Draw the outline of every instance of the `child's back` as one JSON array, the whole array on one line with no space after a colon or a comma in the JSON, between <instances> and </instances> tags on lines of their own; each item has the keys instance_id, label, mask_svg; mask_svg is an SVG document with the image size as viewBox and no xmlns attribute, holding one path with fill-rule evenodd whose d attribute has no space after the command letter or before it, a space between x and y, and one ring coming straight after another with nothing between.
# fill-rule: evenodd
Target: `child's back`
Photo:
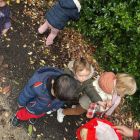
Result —
<instances>
[{"instance_id":1,"label":"child's back","mask_svg":"<svg viewBox=\"0 0 140 140\"><path fill-rule=\"evenodd\" d=\"M12 123L15 127L16 126L18 125L20 121L27 120L34 118L39 118L45 115L46 112L51 111L55 111L61 107L63 106L65 101L70 101L77 100L78 96L78 94L76 94L79 84L74 78L69 75L65 74L63 74L63 72L58 69L49 67L44 67L46 68L42 68L36 71L25 86L21 93L20 94L18 100L18 104L21 109L18 110L15 116L12 121Z\"/></svg>"},{"instance_id":2,"label":"child's back","mask_svg":"<svg viewBox=\"0 0 140 140\"><path fill-rule=\"evenodd\" d=\"M66 0L60 0L46 13L45 19L47 19L48 22L49 22L50 25L52 25L55 28L60 30L62 30L65 26L69 20L75 20L79 18L80 14L79 12L80 12L80 8L82 8L80 7L80 3L76 5L75 3L75 0L68 0L67 2ZM77 2L76 3L78 3L78 0L76 0ZM79 7L76 6L79 5ZM78 9L79 8L79 9Z\"/></svg>"}]
</instances>

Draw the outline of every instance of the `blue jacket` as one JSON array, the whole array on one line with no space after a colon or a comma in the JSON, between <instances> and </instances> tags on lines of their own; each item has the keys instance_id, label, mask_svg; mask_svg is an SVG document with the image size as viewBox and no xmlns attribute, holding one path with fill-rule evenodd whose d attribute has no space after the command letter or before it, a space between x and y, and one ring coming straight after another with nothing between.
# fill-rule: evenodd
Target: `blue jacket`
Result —
<instances>
[{"instance_id":1,"label":"blue jacket","mask_svg":"<svg viewBox=\"0 0 140 140\"><path fill-rule=\"evenodd\" d=\"M26 107L26 108L30 113L38 115L49 111L52 110L54 111L58 109L63 106L64 102L61 101L55 98L51 95L51 81L52 77L54 79L58 76L64 73L58 69L49 67L43 67L45 68L38 69L34 74L29 80L25 87L24 88L22 92L21 92L19 97L18 100L19 105Z\"/></svg>"},{"instance_id":2,"label":"blue jacket","mask_svg":"<svg viewBox=\"0 0 140 140\"><path fill-rule=\"evenodd\" d=\"M49 23L51 25L55 28L61 30L65 27L66 23L70 20L75 20L79 19L80 15L80 11L77 10L80 9L80 5L79 4L79 8L77 8L76 3L75 5L74 0L58 0L58 2L56 2L56 4L46 13L45 17L46 19ZM80 1L76 0L78 4L79 3L80 4L79 2Z\"/></svg>"}]
</instances>

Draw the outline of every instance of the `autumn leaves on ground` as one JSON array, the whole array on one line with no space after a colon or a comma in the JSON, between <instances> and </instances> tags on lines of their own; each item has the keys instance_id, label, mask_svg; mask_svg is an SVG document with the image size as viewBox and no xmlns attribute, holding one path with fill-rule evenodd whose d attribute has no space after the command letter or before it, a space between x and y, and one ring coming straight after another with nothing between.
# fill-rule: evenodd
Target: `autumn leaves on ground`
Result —
<instances>
[{"instance_id":1,"label":"autumn leaves on ground","mask_svg":"<svg viewBox=\"0 0 140 140\"><path fill-rule=\"evenodd\" d=\"M34 3L29 4L25 2L25 3L22 2L18 4L14 3L11 3L12 17L12 27L9 31L7 35L3 37L0 41L0 99L0 140L45 140L43 139L52 140L75 140L75 132L77 128L83 124L86 120L85 114L81 116L71 116L66 118L62 124L58 123L56 119L56 113L51 114L46 116L38 121L35 126L31 126L27 123L23 123L23 126L19 128L13 128L9 122L12 115L16 112L17 106L16 99L20 91L34 71L38 68L45 65L58 67L61 68L65 68L69 60L82 56L86 56L89 60L95 66L98 74L102 71L99 67L97 63L93 58L94 53L96 47L86 42L82 35L73 29L69 28L65 28L56 39L54 43L51 47L44 49L44 35L38 35L37 30L39 26L43 21L43 16L45 12L47 7L51 6L54 3L50 0L48 0L48 3L44 3L44 1L34 4ZM134 127L138 127L139 123L134 120L132 123L133 116L126 102L121 109L118 109L119 114L118 116L116 112L110 119L115 123L120 124L122 123Z\"/></svg>"}]
</instances>

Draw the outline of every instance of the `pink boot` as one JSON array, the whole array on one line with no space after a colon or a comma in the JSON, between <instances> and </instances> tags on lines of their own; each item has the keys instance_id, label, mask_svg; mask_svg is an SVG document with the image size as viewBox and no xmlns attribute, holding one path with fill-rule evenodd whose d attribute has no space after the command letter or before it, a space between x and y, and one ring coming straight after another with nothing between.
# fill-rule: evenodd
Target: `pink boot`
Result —
<instances>
[{"instance_id":1,"label":"pink boot","mask_svg":"<svg viewBox=\"0 0 140 140\"><path fill-rule=\"evenodd\" d=\"M48 29L49 25L48 21L44 21L46 22L38 28L38 32L41 34L42 34Z\"/></svg>"},{"instance_id":2,"label":"pink boot","mask_svg":"<svg viewBox=\"0 0 140 140\"><path fill-rule=\"evenodd\" d=\"M46 39L46 44L45 42L46 46L46 47L53 44L53 40L51 40L47 38Z\"/></svg>"},{"instance_id":3,"label":"pink boot","mask_svg":"<svg viewBox=\"0 0 140 140\"><path fill-rule=\"evenodd\" d=\"M54 43L53 42L53 41L57 35L59 31L59 30L53 27L51 27L51 31L49 35L46 40L46 46L48 46Z\"/></svg>"}]
</instances>

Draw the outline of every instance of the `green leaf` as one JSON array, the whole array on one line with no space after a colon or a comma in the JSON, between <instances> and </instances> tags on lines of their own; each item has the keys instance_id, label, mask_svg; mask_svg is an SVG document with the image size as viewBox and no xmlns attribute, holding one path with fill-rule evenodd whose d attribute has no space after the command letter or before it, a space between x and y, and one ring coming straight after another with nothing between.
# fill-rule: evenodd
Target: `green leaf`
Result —
<instances>
[{"instance_id":1,"label":"green leaf","mask_svg":"<svg viewBox=\"0 0 140 140\"><path fill-rule=\"evenodd\" d=\"M29 123L28 130L28 135L31 136L33 131L33 126L30 124Z\"/></svg>"}]
</instances>

